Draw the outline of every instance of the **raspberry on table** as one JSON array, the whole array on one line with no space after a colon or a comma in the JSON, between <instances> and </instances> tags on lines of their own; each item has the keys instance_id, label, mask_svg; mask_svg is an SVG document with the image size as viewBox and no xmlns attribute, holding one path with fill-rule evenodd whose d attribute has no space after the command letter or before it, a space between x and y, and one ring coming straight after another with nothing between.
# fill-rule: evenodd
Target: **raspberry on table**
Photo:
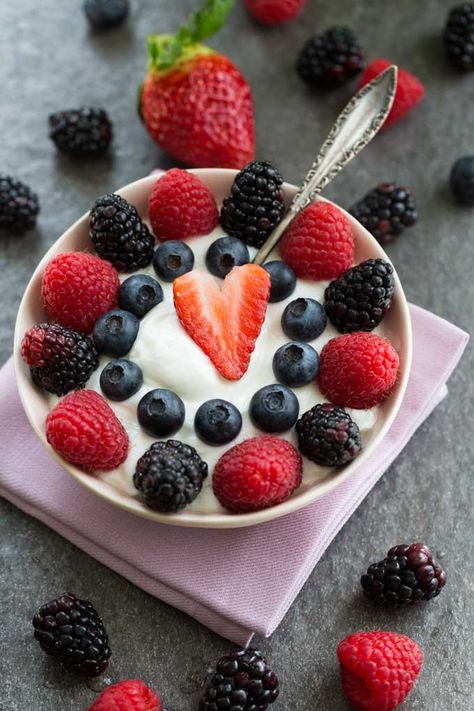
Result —
<instances>
[{"instance_id":1,"label":"raspberry on table","mask_svg":"<svg viewBox=\"0 0 474 711\"><path fill-rule=\"evenodd\" d=\"M414 225L418 218L415 197L404 187L398 186L393 183L387 182L379 185L368 193L348 210L375 238L381 244L389 244L396 237L404 232L405 228Z\"/></svg>"},{"instance_id":2,"label":"raspberry on table","mask_svg":"<svg viewBox=\"0 0 474 711\"><path fill-rule=\"evenodd\" d=\"M323 201L319 201L310 204L295 218L284 235L281 242L281 250L282 258L294 271L298 277L315 280L335 279L351 266L354 260L355 248L351 225L342 211L333 204Z\"/></svg>"},{"instance_id":3,"label":"raspberry on table","mask_svg":"<svg viewBox=\"0 0 474 711\"><path fill-rule=\"evenodd\" d=\"M96 155L104 153L108 148L113 136L112 124L105 110L100 108L89 107L71 110L60 111L49 115L50 138L60 151L76 156Z\"/></svg>"},{"instance_id":4,"label":"raspberry on table","mask_svg":"<svg viewBox=\"0 0 474 711\"><path fill-rule=\"evenodd\" d=\"M339 643L337 650L343 690L349 702L356 711L389 711L399 706L409 694L421 670L423 662L423 653L419 646L407 636L393 632L375 631L351 634Z\"/></svg>"},{"instance_id":5,"label":"raspberry on table","mask_svg":"<svg viewBox=\"0 0 474 711\"><path fill-rule=\"evenodd\" d=\"M51 260L46 267L42 280L42 296L46 310L50 318L69 328L85 333L90 333L97 318L111 309L116 303L118 289L120 284L117 272L109 263L93 255L81 252L70 252L61 254Z\"/></svg>"},{"instance_id":6,"label":"raspberry on table","mask_svg":"<svg viewBox=\"0 0 474 711\"><path fill-rule=\"evenodd\" d=\"M312 461L321 466L337 467L346 465L356 457L361 452L361 437L359 427L344 409L331 403L315 404L315 406L303 414L296 424L296 431L298 439L298 446L301 453Z\"/></svg>"},{"instance_id":7,"label":"raspberry on table","mask_svg":"<svg viewBox=\"0 0 474 711\"><path fill-rule=\"evenodd\" d=\"M127 458L129 441L125 429L111 408L102 396L91 390L79 390L68 395L57 404L49 413L46 419L46 439L55 451L67 461L80 467L86 471L108 471L116 468Z\"/></svg>"},{"instance_id":8,"label":"raspberry on table","mask_svg":"<svg viewBox=\"0 0 474 711\"><path fill-rule=\"evenodd\" d=\"M93 606L89 601L78 599L73 593L64 593L57 598L42 606L33 618L34 636L44 651L60 660L66 665L87 676L92 677L98 676L104 672L108 665L111 652L108 641L108 637L102 620Z\"/></svg>"},{"instance_id":9,"label":"raspberry on table","mask_svg":"<svg viewBox=\"0 0 474 711\"><path fill-rule=\"evenodd\" d=\"M159 696L142 681L135 679L133 680L123 680L106 688L97 698L93 704L89 707L88 711L164 711Z\"/></svg>"},{"instance_id":10,"label":"raspberry on table","mask_svg":"<svg viewBox=\"0 0 474 711\"><path fill-rule=\"evenodd\" d=\"M246 7L255 19L264 24L269 25L277 25L285 23L294 19L300 14L305 4L306 0L245 0Z\"/></svg>"},{"instance_id":11,"label":"raspberry on table","mask_svg":"<svg viewBox=\"0 0 474 711\"><path fill-rule=\"evenodd\" d=\"M470 2L466 2L452 8L448 16L445 27L443 37L447 55L452 64L457 68L464 71L472 71L474 68L474 45L473 41L474 33L474 3Z\"/></svg>"},{"instance_id":12,"label":"raspberry on table","mask_svg":"<svg viewBox=\"0 0 474 711\"><path fill-rule=\"evenodd\" d=\"M298 73L304 81L319 88L328 88L341 85L352 79L365 68L365 57L360 40L353 31L346 27L333 27L320 34L312 36L305 44L298 57L297 68Z\"/></svg>"},{"instance_id":13,"label":"raspberry on table","mask_svg":"<svg viewBox=\"0 0 474 711\"><path fill-rule=\"evenodd\" d=\"M21 231L30 229L34 227L40 208L37 194L30 189L30 187L21 181L4 174L0 174L0 227L14 231Z\"/></svg>"},{"instance_id":14,"label":"raspberry on table","mask_svg":"<svg viewBox=\"0 0 474 711\"><path fill-rule=\"evenodd\" d=\"M152 187L148 202L148 213L152 229L157 238L162 241L183 239L209 234L217 225L219 217L217 206L212 192L197 176L185 170L175 168L168 171L162 176L158 178Z\"/></svg>"}]
</instances>

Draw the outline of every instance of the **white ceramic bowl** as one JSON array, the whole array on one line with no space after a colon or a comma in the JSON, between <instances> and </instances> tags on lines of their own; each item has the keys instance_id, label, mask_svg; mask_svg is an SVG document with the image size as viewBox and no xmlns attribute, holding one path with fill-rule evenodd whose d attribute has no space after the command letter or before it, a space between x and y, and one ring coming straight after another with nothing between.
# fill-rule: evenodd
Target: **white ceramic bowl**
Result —
<instances>
[{"instance_id":1,"label":"white ceramic bowl","mask_svg":"<svg viewBox=\"0 0 474 711\"><path fill-rule=\"evenodd\" d=\"M53 257L62 252L90 249L88 234L88 215L86 214L68 229L53 245L38 265L25 291L17 317L14 342L14 355L18 388L23 407L34 430L50 454L65 470L90 491L111 503L137 515L167 524L191 527L214 528L228 528L250 526L271 520L290 513L308 505L333 489L350 476L356 468L363 467L366 460L379 445L398 412L406 387L410 370L412 353L412 341L411 324L406 299L397 275L395 273L396 289L392 306L384 320L384 333L392 343L400 356L400 376L395 389L389 398L381 405L375 426L364 438L364 447L357 459L341 470L329 469L326 477L305 490L296 491L292 497L280 505L257 512L243 514L215 513L206 514L185 510L175 515L164 515L148 509L136 498L124 494L102 480L84 472L60 458L46 441L44 423L49 410L47 398L32 383L28 369L21 359L20 346L23 335L34 324L45 320L40 293L42 275L46 265ZM346 213L352 225L356 243L356 263L369 258L388 258L378 243L354 218ZM224 169L193 170L213 192L219 205L230 188L237 171ZM156 178L150 176L126 186L117 192L134 205L142 216L146 216L148 195ZM293 197L297 189L294 185L285 184L284 188L288 201Z\"/></svg>"}]
</instances>

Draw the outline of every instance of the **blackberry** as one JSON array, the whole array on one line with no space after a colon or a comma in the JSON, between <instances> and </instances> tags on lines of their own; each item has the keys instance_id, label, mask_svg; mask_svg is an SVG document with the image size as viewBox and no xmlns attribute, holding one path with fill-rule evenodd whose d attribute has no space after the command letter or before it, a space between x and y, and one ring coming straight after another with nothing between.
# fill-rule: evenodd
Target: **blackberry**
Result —
<instances>
[{"instance_id":1,"label":"blackberry","mask_svg":"<svg viewBox=\"0 0 474 711\"><path fill-rule=\"evenodd\" d=\"M318 35L311 37L304 46L299 55L297 63L297 72L303 81L320 88L328 88L340 85L350 80L363 70L365 66L365 56L359 39L348 27L333 27Z\"/></svg>"},{"instance_id":2,"label":"blackberry","mask_svg":"<svg viewBox=\"0 0 474 711\"><path fill-rule=\"evenodd\" d=\"M279 172L267 161L253 161L243 168L236 177L231 190L231 194L224 199L220 217L221 224L228 234L244 241L247 245L258 248L262 246L268 236L283 217L284 209L284 195L281 187L283 180Z\"/></svg>"},{"instance_id":3,"label":"blackberry","mask_svg":"<svg viewBox=\"0 0 474 711\"><path fill-rule=\"evenodd\" d=\"M429 600L437 596L446 582L446 573L433 557L429 548L423 544L416 543L409 545L398 545L390 549L385 559L369 566L366 574L361 576L361 584L366 596L382 604L393 606L417 602L421 600Z\"/></svg>"},{"instance_id":4,"label":"blackberry","mask_svg":"<svg viewBox=\"0 0 474 711\"><path fill-rule=\"evenodd\" d=\"M104 109L87 107L74 110L67 110L54 113L49 116L50 137L60 151L76 156L101 154L107 150L112 139L112 124Z\"/></svg>"},{"instance_id":5,"label":"blackberry","mask_svg":"<svg viewBox=\"0 0 474 711\"><path fill-rule=\"evenodd\" d=\"M16 231L20 231L30 229L34 227L39 210L39 203L37 194L30 189L26 184L10 176L0 174L0 228L4 228Z\"/></svg>"},{"instance_id":6,"label":"blackberry","mask_svg":"<svg viewBox=\"0 0 474 711\"><path fill-rule=\"evenodd\" d=\"M350 208L349 212L382 244L387 244L404 231L405 227L413 225L417 221L418 215L415 199L406 188L390 183L383 183L368 193L365 197Z\"/></svg>"},{"instance_id":7,"label":"blackberry","mask_svg":"<svg viewBox=\"0 0 474 711\"><path fill-rule=\"evenodd\" d=\"M448 16L443 35L444 43L448 58L454 66L461 70L468 71L474 69L474 3L471 2L462 4L453 8L450 12Z\"/></svg>"},{"instance_id":8,"label":"blackberry","mask_svg":"<svg viewBox=\"0 0 474 711\"><path fill-rule=\"evenodd\" d=\"M371 331L383 320L386 311L390 308L395 287L392 265L382 259L368 259L360 264L348 269L337 279L331 282L325 291L325 310L330 321L342 334L354 331Z\"/></svg>"},{"instance_id":9,"label":"blackberry","mask_svg":"<svg viewBox=\"0 0 474 711\"><path fill-rule=\"evenodd\" d=\"M201 490L203 482L208 473L208 466L200 457L194 448L176 440L169 440L165 442L155 442L151 446L138 461L133 479L135 487L141 492L148 507L157 511L168 513L176 513L194 500Z\"/></svg>"},{"instance_id":10,"label":"blackberry","mask_svg":"<svg viewBox=\"0 0 474 711\"><path fill-rule=\"evenodd\" d=\"M145 223L141 219L135 207L130 204L123 198L116 194L106 194L97 199L90 212L90 237L99 256L108 261L120 272L131 272L147 266L152 262L155 240Z\"/></svg>"},{"instance_id":11,"label":"blackberry","mask_svg":"<svg viewBox=\"0 0 474 711\"><path fill-rule=\"evenodd\" d=\"M40 387L59 396L84 387L93 372L98 366L99 362L97 349L90 338L76 331L57 324L43 323L35 326L27 332L22 343L22 357L29 366L33 381Z\"/></svg>"},{"instance_id":12,"label":"blackberry","mask_svg":"<svg viewBox=\"0 0 474 711\"><path fill-rule=\"evenodd\" d=\"M199 705L199 711L219 711L225 709L229 711L265 711L277 699L279 692L279 684L278 677L269 667L266 660L260 651L249 648L231 654L220 659L217 664L216 671L209 683Z\"/></svg>"},{"instance_id":13,"label":"blackberry","mask_svg":"<svg viewBox=\"0 0 474 711\"><path fill-rule=\"evenodd\" d=\"M90 602L78 599L73 593L63 593L60 597L42 606L33 618L34 636L39 642L42 649L48 654L58 658L68 666L90 677L94 677L103 673L107 667L111 652L108 642L108 637L103 622Z\"/></svg>"},{"instance_id":14,"label":"blackberry","mask_svg":"<svg viewBox=\"0 0 474 711\"><path fill-rule=\"evenodd\" d=\"M361 452L361 437L359 427L343 408L329 403L325 403L316 405L300 417L296 424L296 432L298 439L298 445L302 454L312 461L321 466L342 466L353 460Z\"/></svg>"}]
</instances>

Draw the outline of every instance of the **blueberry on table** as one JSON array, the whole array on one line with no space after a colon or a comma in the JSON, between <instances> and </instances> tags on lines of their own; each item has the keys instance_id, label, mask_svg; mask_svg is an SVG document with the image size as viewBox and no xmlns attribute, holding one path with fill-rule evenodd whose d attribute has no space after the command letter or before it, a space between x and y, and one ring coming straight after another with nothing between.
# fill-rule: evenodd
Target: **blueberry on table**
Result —
<instances>
[{"instance_id":1,"label":"blueberry on table","mask_svg":"<svg viewBox=\"0 0 474 711\"><path fill-rule=\"evenodd\" d=\"M269 273L271 282L270 296L269 301L273 303L281 301L285 299L292 294L296 286L296 276L292 268L282 260L276 260L264 264L263 268Z\"/></svg>"},{"instance_id":2,"label":"blueberry on table","mask_svg":"<svg viewBox=\"0 0 474 711\"><path fill-rule=\"evenodd\" d=\"M84 0L84 10L88 19L93 26L98 29L108 29L120 25L127 17L129 13L129 0Z\"/></svg>"},{"instance_id":3,"label":"blueberry on table","mask_svg":"<svg viewBox=\"0 0 474 711\"><path fill-rule=\"evenodd\" d=\"M93 340L99 352L111 357L118 358L127 354L132 347L136 339L139 328L139 320L133 313L120 309L115 309L104 314L96 321L93 331Z\"/></svg>"},{"instance_id":4,"label":"blueberry on table","mask_svg":"<svg viewBox=\"0 0 474 711\"><path fill-rule=\"evenodd\" d=\"M149 434L159 437L166 437L171 435L178 431L184 423L185 415L185 407L183 402L180 397L170 390L159 388L146 393L140 401L137 408L137 415L139 423Z\"/></svg>"},{"instance_id":5,"label":"blueberry on table","mask_svg":"<svg viewBox=\"0 0 474 711\"><path fill-rule=\"evenodd\" d=\"M161 285L156 280L149 276L142 274L137 274L126 279L121 285L118 292L118 303L121 308L130 312L141 319L149 311L163 300L163 291Z\"/></svg>"},{"instance_id":6,"label":"blueberry on table","mask_svg":"<svg viewBox=\"0 0 474 711\"><path fill-rule=\"evenodd\" d=\"M319 356L313 347L306 343L302 342L292 342L282 345L275 353L273 359L273 370L276 378L280 382L291 387L300 387L314 381L319 368Z\"/></svg>"},{"instance_id":7,"label":"blueberry on table","mask_svg":"<svg viewBox=\"0 0 474 711\"><path fill-rule=\"evenodd\" d=\"M177 240L171 240L164 243L155 251L153 259L153 266L158 276L166 282L171 282L176 278L192 270L194 266L194 255L190 247L184 242Z\"/></svg>"},{"instance_id":8,"label":"blueberry on table","mask_svg":"<svg viewBox=\"0 0 474 711\"><path fill-rule=\"evenodd\" d=\"M242 417L236 406L226 400L220 399L211 399L202 404L197 410L194 421L195 430L200 439L209 444L214 445L218 445L225 444L233 440L239 433L242 427Z\"/></svg>"},{"instance_id":9,"label":"blueberry on table","mask_svg":"<svg viewBox=\"0 0 474 711\"><path fill-rule=\"evenodd\" d=\"M127 399L139 391L143 383L143 376L141 368L135 363L125 359L117 359L109 362L103 370L100 376L100 386L104 394L110 399L116 401L122 401Z\"/></svg>"},{"instance_id":10,"label":"blueberry on table","mask_svg":"<svg viewBox=\"0 0 474 711\"><path fill-rule=\"evenodd\" d=\"M299 403L297 397L286 385L272 384L259 389L251 399L249 412L252 421L256 427L266 432L273 433L283 432L289 430L295 423L298 417L299 411Z\"/></svg>"},{"instance_id":11,"label":"blueberry on table","mask_svg":"<svg viewBox=\"0 0 474 711\"><path fill-rule=\"evenodd\" d=\"M474 155L462 157L456 161L451 171L450 180L451 189L458 202L465 205L474 206Z\"/></svg>"},{"instance_id":12,"label":"blueberry on table","mask_svg":"<svg viewBox=\"0 0 474 711\"><path fill-rule=\"evenodd\" d=\"M319 337L326 327L327 323L327 317L323 306L318 302L311 298L298 298L288 304L283 313L281 323L284 333L293 340L304 341L310 341Z\"/></svg>"},{"instance_id":13,"label":"blueberry on table","mask_svg":"<svg viewBox=\"0 0 474 711\"><path fill-rule=\"evenodd\" d=\"M243 265L248 263L250 259L248 248L239 238L235 237L223 236L212 243L208 249L206 255L206 265L209 271L214 275L220 278L224 278L230 272L233 267Z\"/></svg>"}]
</instances>

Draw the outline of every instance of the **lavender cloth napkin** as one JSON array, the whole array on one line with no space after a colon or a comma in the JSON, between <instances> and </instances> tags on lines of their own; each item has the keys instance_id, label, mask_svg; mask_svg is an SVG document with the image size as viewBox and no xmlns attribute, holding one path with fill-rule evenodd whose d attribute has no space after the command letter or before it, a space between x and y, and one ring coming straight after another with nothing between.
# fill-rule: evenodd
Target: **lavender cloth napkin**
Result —
<instances>
[{"instance_id":1,"label":"lavender cloth napkin","mask_svg":"<svg viewBox=\"0 0 474 711\"><path fill-rule=\"evenodd\" d=\"M50 458L31 429L19 401L11 359L0 372L0 494L28 514L38 519L106 565L149 593L184 611L223 636L241 645L247 644L255 632L267 637L275 630L319 559L334 537L420 425L447 393L446 382L459 360L469 336L458 328L418 307L410 306L414 335L413 367L404 401L395 422L377 450L352 476L332 492L303 510L257 527L229 530L199 530L172 527L141 519L112 506L83 488ZM231 549L242 551L237 571Z\"/></svg>"}]
</instances>

